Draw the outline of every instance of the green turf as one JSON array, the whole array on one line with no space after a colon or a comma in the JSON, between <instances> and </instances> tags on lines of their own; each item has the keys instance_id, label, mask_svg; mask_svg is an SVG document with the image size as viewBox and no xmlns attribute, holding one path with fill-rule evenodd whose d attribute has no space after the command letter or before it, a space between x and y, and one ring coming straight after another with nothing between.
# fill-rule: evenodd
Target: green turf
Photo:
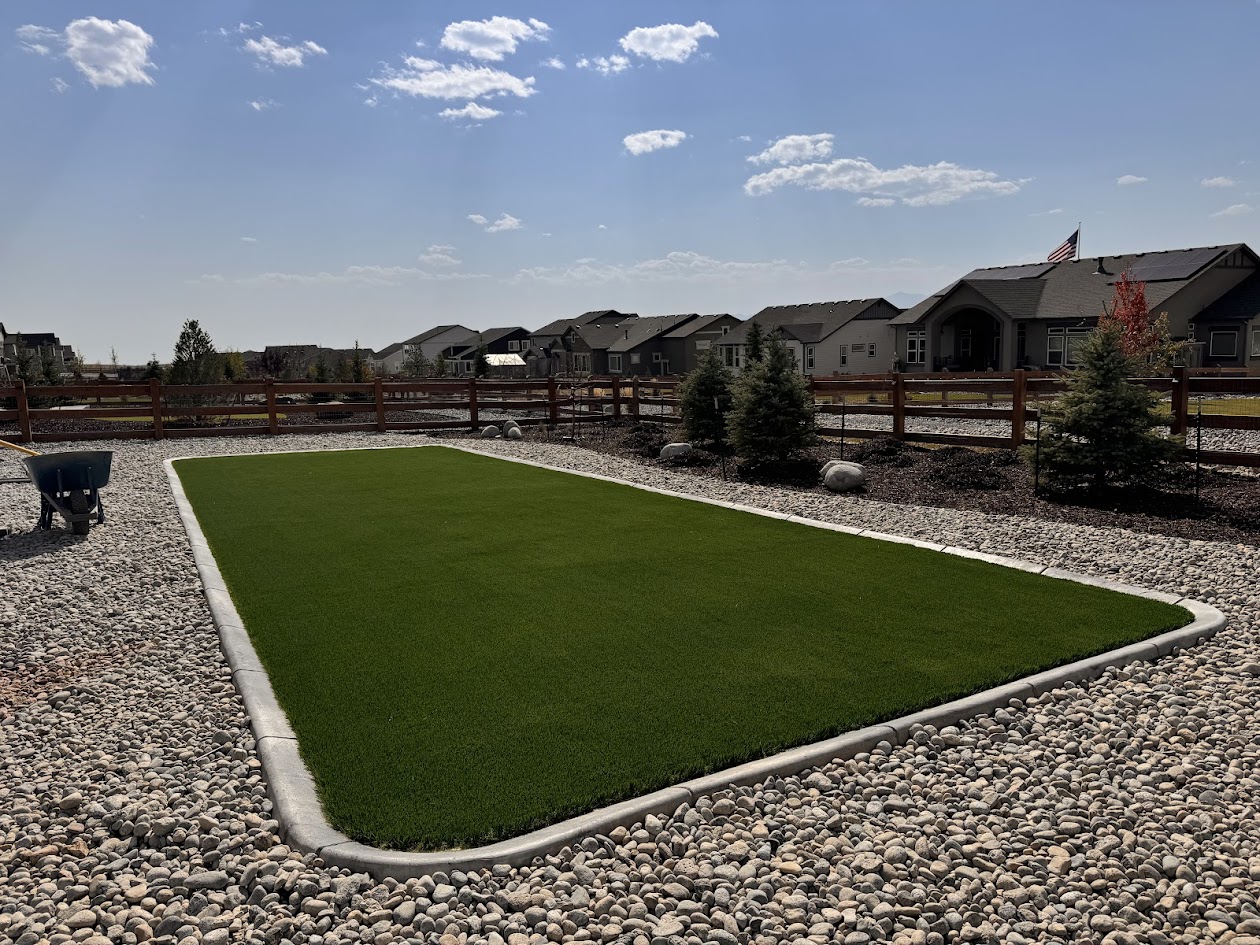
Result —
<instances>
[{"instance_id":1,"label":"green turf","mask_svg":"<svg viewBox=\"0 0 1260 945\"><path fill-rule=\"evenodd\" d=\"M400 849L440 848L501 838L694 776L898 715L1182 625L1191 617L1180 608L907 546L855 537L440 447L185 460L175 466L313 773L330 821L356 839Z\"/></svg>"}]
</instances>

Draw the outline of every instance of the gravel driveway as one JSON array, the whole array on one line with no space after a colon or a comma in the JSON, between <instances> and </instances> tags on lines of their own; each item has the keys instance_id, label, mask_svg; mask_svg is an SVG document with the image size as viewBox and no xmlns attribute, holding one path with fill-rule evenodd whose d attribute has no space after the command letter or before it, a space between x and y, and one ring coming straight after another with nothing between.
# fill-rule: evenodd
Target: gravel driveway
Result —
<instances>
[{"instance_id":1,"label":"gravel driveway","mask_svg":"<svg viewBox=\"0 0 1260 945\"><path fill-rule=\"evenodd\" d=\"M30 486L0 485L0 524L18 524L23 533L0 541L0 942L105 942L492 943L583 941L636 943L910 942L1213 942L1260 945L1260 665L1256 634L1260 549L1249 547L732 484L664 471L561 444L476 442L479 447L694 493L1038 561L1200 598L1227 613L1232 624L1211 642L1153 664L1134 664L1083 687L1069 687L954 729L922 730L905 746L735 792L581 845L532 867L383 884L335 870L280 844L248 723L218 646L161 462L172 456L418 443L414 436L341 435L99 444L116 452L114 482L106 493L110 522L81 541L61 530L30 534L39 504Z\"/></svg>"}]
</instances>

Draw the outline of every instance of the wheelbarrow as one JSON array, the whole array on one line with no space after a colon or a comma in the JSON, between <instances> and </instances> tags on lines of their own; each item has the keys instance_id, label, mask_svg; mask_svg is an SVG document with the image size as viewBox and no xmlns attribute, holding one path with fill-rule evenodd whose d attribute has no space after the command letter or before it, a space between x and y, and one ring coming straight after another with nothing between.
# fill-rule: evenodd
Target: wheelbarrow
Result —
<instances>
[{"instance_id":1,"label":"wheelbarrow","mask_svg":"<svg viewBox=\"0 0 1260 945\"><path fill-rule=\"evenodd\" d=\"M94 515L97 524L105 523L105 514L98 490L109 483L113 453L109 451L71 451L25 456L23 461L31 480L41 494L40 529L48 531L52 526L54 512L60 514L76 535L88 535Z\"/></svg>"}]
</instances>

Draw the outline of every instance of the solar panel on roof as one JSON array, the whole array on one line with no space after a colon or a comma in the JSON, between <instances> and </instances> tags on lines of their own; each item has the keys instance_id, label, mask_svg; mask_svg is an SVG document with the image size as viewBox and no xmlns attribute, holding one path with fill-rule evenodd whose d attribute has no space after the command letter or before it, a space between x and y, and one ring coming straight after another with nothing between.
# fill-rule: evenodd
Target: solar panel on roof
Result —
<instances>
[{"instance_id":1,"label":"solar panel on roof","mask_svg":"<svg viewBox=\"0 0 1260 945\"><path fill-rule=\"evenodd\" d=\"M991 269L978 269L968 274L964 279L988 280L996 280L1000 281L1038 278L1054 266L1050 263L1037 263L1025 265L1004 267Z\"/></svg>"},{"instance_id":2,"label":"solar panel on roof","mask_svg":"<svg viewBox=\"0 0 1260 945\"><path fill-rule=\"evenodd\" d=\"M1187 279L1222 252L1219 248L1200 248L1153 254L1134 260L1130 268L1130 275L1134 280L1147 282Z\"/></svg>"}]
</instances>

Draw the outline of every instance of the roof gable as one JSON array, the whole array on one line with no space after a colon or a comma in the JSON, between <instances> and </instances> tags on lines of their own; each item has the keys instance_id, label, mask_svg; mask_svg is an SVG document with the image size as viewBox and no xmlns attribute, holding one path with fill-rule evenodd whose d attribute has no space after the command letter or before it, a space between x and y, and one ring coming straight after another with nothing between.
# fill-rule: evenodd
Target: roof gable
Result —
<instances>
[{"instance_id":1,"label":"roof gable","mask_svg":"<svg viewBox=\"0 0 1260 945\"><path fill-rule=\"evenodd\" d=\"M897 312L896 307L882 298L865 299L772 306L766 307L721 338L718 343L723 345L744 344L747 333L752 324L756 323L764 329L784 329L798 340L804 340L801 336L810 337L810 344L828 336L859 316L877 306L882 310L886 306L890 312Z\"/></svg>"}]
</instances>

